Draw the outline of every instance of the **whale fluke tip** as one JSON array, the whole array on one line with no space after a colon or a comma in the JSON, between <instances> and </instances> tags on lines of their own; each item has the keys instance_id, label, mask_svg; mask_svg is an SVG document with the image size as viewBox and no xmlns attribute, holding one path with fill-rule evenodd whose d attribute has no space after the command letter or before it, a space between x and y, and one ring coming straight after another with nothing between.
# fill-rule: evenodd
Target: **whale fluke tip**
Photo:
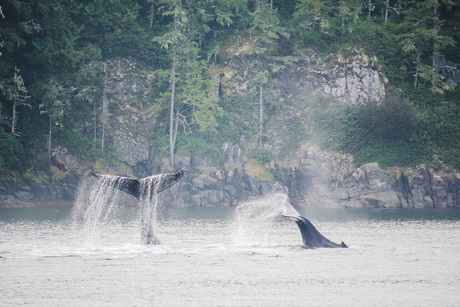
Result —
<instances>
[{"instance_id":1,"label":"whale fluke tip","mask_svg":"<svg viewBox=\"0 0 460 307\"><path fill-rule=\"evenodd\" d=\"M91 176L97 177L97 175L94 171L90 170L87 170L86 174L89 175L93 175Z\"/></svg>"},{"instance_id":2,"label":"whale fluke tip","mask_svg":"<svg viewBox=\"0 0 460 307\"><path fill-rule=\"evenodd\" d=\"M294 221L300 220L299 216L295 216L287 215L282 214L282 216L288 218L292 220L296 220Z\"/></svg>"}]
</instances>

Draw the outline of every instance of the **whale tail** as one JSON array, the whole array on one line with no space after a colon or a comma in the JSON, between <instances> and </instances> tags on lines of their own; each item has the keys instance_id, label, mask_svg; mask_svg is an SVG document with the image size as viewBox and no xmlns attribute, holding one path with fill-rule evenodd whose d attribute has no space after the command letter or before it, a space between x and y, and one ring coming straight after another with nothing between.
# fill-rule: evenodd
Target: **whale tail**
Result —
<instances>
[{"instance_id":1,"label":"whale tail","mask_svg":"<svg viewBox=\"0 0 460 307\"><path fill-rule=\"evenodd\" d=\"M315 227L309 220L299 215L300 216L285 215L281 215L295 221L298 226L302 236L302 240L305 246L312 248L322 247L335 248L335 247L348 248L348 247L343 241L339 244L333 242L324 237Z\"/></svg>"},{"instance_id":2,"label":"whale tail","mask_svg":"<svg viewBox=\"0 0 460 307\"><path fill-rule=\"evenodd\" d=\"M105 175L98 174L89 169L88 174L96 178L101 179L105 179L107 184L111 187L119 190L139 199L140 194L139 189L140 185L140 181L132 178L119 176Z\"/></svg>"},{"instance_id":3,"label":"whale tail","mask_svg":"<svg viewBox=\"0 0 460 307\"><path fill-rule=\"evenodd\" d=\"M132 178L119 176L105 175L98 174L89 169L88 175L98 178L105 178L110 179L108 184L113 188L117 189L126 193L138 199L140 199L141 194L143 193L142 188L141 181L155 176L145 178L140 181ZM153 194L157 194L169 188L179 181L183 177L185 173L185 169L182 169L176 173L163 174L156 180L152 180L148 182L155 186L149 189Z\"/></svg>"},{"instance_id":4,"label":"whale tail","mask_svg":"<svg viewBox=\"0 0 460 307\"><path fill-rule=\"evenodd\" d=\"M146 177L138 180L127 177L98 174L89 169L84 175L88 178L94 177L96 180L88 183L97 189L99 194L104 194L93 202L98 206L103 201L107 201L105 194L110 194L112 189L116 189L126 193L136 198L139 204L141 218L140 222L141 226L141 239L144 244L159 244L160 242L154 231L154 227L156 219L157 200L154 196L176 184L184 175L186 170L182 169L175 173L169 173ZM92 212L92 209L87 212ZM84 186L87 187L86 183Z\"/></svg>"}]
</instances>

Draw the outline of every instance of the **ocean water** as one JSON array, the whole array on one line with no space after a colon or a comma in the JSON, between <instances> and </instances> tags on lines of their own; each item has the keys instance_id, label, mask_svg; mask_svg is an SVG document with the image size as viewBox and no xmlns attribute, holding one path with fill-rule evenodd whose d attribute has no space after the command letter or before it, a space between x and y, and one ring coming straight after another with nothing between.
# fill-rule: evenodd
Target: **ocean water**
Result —
<instances>
[{"instance_id":1,"label":"ocean water","mask_svg":"<svg viewBox=\"0 0 460 307\"><path fill-rule=\"evenodd\" d=\"M0 306L285 306L460 306L460 210L369 210L305 209L300 213L309 219L323 235L335 242L344 241L350 249L307 249L302 246L300 233L295 223L279 215L287 210L278 195L246 204L238 208L170 208L160 213L155 231L161 243L157 245L141 244L138 209L134 207L121 207L89 234L80 221L75 221L69 209L0 209Z\"/></svg>"}]
</instances>

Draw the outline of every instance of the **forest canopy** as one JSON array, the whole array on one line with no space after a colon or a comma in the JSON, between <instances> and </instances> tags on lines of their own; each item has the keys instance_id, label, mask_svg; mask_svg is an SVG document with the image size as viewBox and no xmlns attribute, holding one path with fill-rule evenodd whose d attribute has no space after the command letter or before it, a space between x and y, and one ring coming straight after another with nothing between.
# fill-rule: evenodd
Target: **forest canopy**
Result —
<instances>
[{"instance_id":1,"label":"forest canopy","mask_svg":"<svg viewBox=\"0 0 460 307\"><path fill-rule=\"evenodd\" d=\"M308 48L320 56L343 52L357 46L376 59L388 82L386 99L381 103L370 103L363 107L346 106L329 103L308 119L323 136L320 141L323 148L353 153L358 163L377 162L384 166L420 163L441 163L460 168L460 87L447 80L447 71L455 69L460 61L460 4L449 0L269 0L200 1L196 0L4 0L0 6L0 170L25 172L47 170L50 164L53 144L63 144L82 161L115 161L108 125L110 113L105 94L107 63L112 58L133 57L141 67L151 67L149 81L158 94L147 109L157 115L151 138L161 154L174 165L175 156L182 154L200 155L219 160L219 152L223 142L238 142L244 138L251 155L262 163L275 157L263 147L267 119L275 115L280 106L265 103L275 74ZM209 71L218 69L233 57L228 44L239 44L242 39L250 43L243 54L257 63L255 82L250 85L259 89L254 97L224 97L216 95ZM296 138L296 142L304 141L300 124Z\"/></svg>"}]
</instances>

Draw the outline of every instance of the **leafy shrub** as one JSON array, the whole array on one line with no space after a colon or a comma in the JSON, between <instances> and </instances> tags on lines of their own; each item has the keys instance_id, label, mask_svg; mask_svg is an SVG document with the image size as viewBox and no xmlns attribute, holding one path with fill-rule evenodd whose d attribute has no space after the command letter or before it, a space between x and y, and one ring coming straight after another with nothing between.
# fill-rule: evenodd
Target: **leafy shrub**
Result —
<instances>
[{"instance_id":1,"label":"leafy shrub","mask_svg":"<svg viewBox=\"0 0 460 307\"><path fill-rule=\"evenodd\" d=\"M236 144L240 142L243 136L248 142L250 138L256 139L258 135L258 122L254 120L253 116L257 111L256 109L257 105L255 104L246 97L235 95L236 97L222 101L222 107L226 110L219 122L219 132L225 140Z\"/></svg>"},{"instance_id":2,"label":"leafy shrub","mask_svg":"<svg viewBox=\"0 0 460 307\"><path fill-rule=\"evenodd\" d=\"M21 164L22 146L14 136L10 133L5 132L4 130L0 128L0 149L1 147L0 156L0 169L11 168L18 168Z\"/></svg>"},{"instance_id":3,"label":"leafy shrub","mask_svg":"<svg viewBox=\"0 0 460 307\"><path fill-rule=\"evenodd\" d=\"M358 124L364 127L372 134L380 139L400 139L408 141L418 125L416 114L408 101L401 98L396 89L387 90L385 99L383 103L371 102L361 107L357 110L356 117Z\"/></svg>"},{"instance_id":4,"label":"leafy shrub","mask_svg":"<svg viewBox=\"0 0 460 307\"><path fill-rule=\"evenodd\" d=\"M43 167L45 159L43 154L39 151L25 147L21 143L18 138L0 128L0 170L6 171L9 170L15 170L21 173L25 172L28 168L34 167L40 169Z\"/></svg>"},{"instance_id":5,"label":"leafy shrub","mask_svg":"<svg viewBox=\"0 0 460 307\"><path fill-rule=\"evenodd\" d=\"M345 106L338 104L332 104L316 113L313 117L316 134L321 145L324 149L352 153L356 162L361 163L378 162L382 167L391 166L413 165L429 160L429 152L417 136L418 132L417 118L414 111L409 103L401 100L399 96L394 93L389 93L387 99L381 104L372 103L362 107L350 106Z\"/></svg>"},{"instance_id":6,"label":"leafy shrub","mask_svg":"<svg viewBox=\"0 0 460 307\"><path fill-rule=\"evenodd\" d=\"M65 145L72 153L84 161L88 161L93 162L98 159L102 158L106 159L108 163L113 163L115 159L114 150L113 146L110 143L105 145L104 152L102 151L102 147L101 143L99 139L95 140L91 138L76 132L71 129L60 129L55 131L55 137L57 141L61 144Z\"/></svg>"},{"instance_id":7,"label":"leafy shrub","mask_svg":"<svg viewBox=\"0 0 460 307\"><path fill-rule=\"evenodd\" d=\"M222 142L219 137L216 133L208 132L205 132L194 135L188 135L184 133L178 136L177 141L177 150L176 152L178 156L185 155L204 157L209 159L215 162L220 162L222 158L221 154L220 149Z\"/></svg>"},{"instance_id":8,"label":"leafy shrub","mask_svg":"<svg viewBox=\"0 0 460 307\"><path fill-rule=\"evenodd\" d=\"M367 55L372 56L376 56L379 64L385 72L385 76L392 82L400 82L407 77L406 71L401 69L401 60L397 61L393 59L405 59L405 55L394 33L387 30L392 27L390 24L386 25L375 23L370 23L366 21L359 21L354 28L349 41L356 45L363 47Z\"/></svg>"},{"instance_id":9,"label":"leafy shrub","mask_svg":"<svg viewBox=\"0 0 460 307\"><path fill-rule=\"evenodd\" d=\"M248 152L248 157L255 160L259 163L264 164L270 162L273 158L273 153L262 148L257 148Z\"/></svg>"}]
</instances>

